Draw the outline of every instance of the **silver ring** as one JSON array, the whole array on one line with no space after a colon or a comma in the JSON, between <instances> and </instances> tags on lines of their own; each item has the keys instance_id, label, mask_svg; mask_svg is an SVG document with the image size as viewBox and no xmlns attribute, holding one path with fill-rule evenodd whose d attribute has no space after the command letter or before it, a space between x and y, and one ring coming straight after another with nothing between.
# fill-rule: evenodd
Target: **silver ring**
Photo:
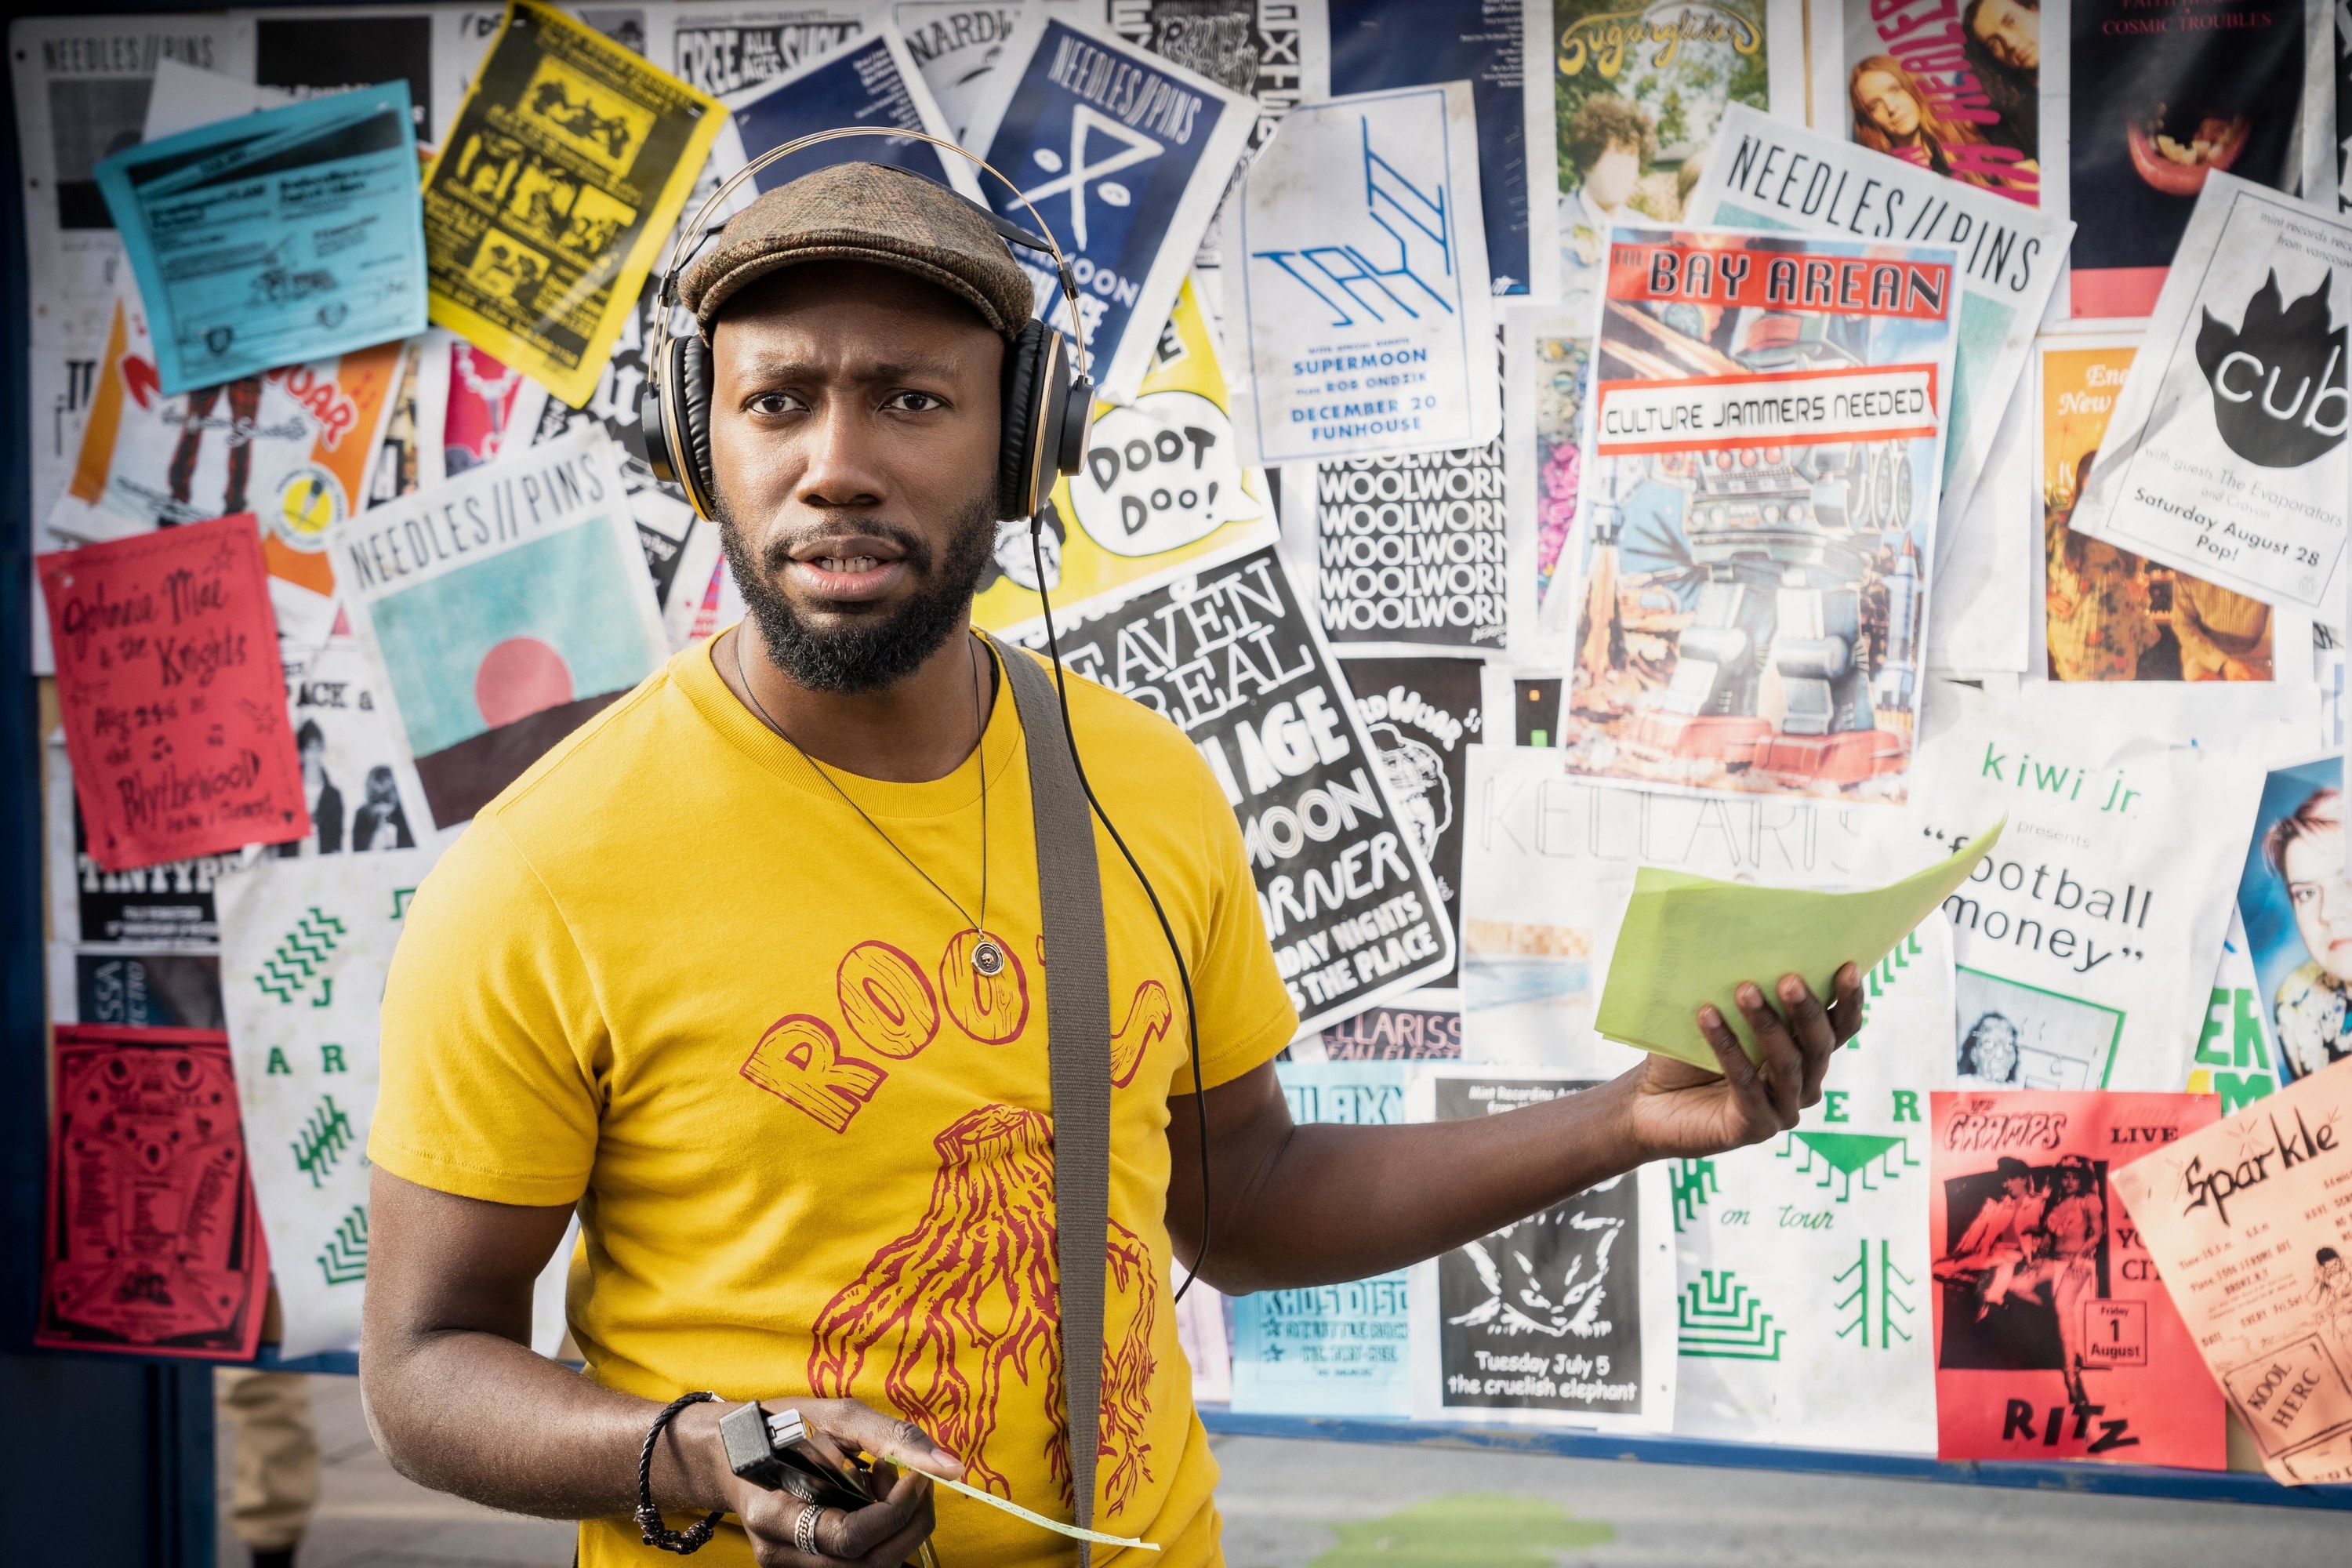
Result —
<instances>
[{"instance_id":1,"label":"silver ring","mask_svg":"<svg viewBox=\"0 0 2352 1568\"><path fill-rule=\"evenodd\" d=\"M805 1502L793 1528L793 1540L796 1550L807 1555L822 1555L816 1543L817 1527L825 1510L823 1506L813 1502Z\"/></svg>"}]
</instances>

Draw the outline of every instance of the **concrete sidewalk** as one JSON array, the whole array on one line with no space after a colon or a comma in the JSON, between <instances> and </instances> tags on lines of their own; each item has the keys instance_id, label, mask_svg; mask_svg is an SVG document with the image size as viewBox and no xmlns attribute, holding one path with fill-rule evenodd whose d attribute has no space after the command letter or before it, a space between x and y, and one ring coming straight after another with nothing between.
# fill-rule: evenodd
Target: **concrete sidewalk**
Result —
<instances>
[{"instance_id":1,"label":"concrete sidewalk","mask_svg":"<svg viewBox=\"0 0 2352 1568\"><path fill-rule=\"evenodd\" d=\"M1989 1562L2087 1568L2200 1568L2259 1562L2266 1568L2339 1568L2352 1558L2352 1518L2341 1513L2031 1492L1885 1480L1647 1466L1482 1452L1234 1438L1216 1442L1230 1568L1980 1568ZM324 1499L298 1560L301 1568L568 1568L573 1538L570 1525L507 1516L417 1488L394 1474L365 1433L353 1378L312 1379L326 1463ZM244 1568L247 1559L223 1526L221 1568Z\"/></svg>"}]
</instances>

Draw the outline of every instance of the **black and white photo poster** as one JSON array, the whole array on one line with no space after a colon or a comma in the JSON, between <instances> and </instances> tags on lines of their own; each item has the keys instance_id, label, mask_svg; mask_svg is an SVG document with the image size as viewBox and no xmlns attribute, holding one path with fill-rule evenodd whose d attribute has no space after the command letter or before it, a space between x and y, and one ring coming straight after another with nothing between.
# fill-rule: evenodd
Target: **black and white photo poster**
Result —
<instances>
[{"instance_id":1,"label":"black and white photo poster","mask_svg":"<svg viewBox=\"0 0 2352 1568\"><path fill-rule=\"evenodd\" d=\"M1671 1423L1675 1390L1675 1265L1664 1164L1650 1163L1413 1268L1409 1287L1415 1417L1581 1426L1626 1431L1664 1431ZM1454 1121L1514 1112L1600 1085L1593 1080L1449 1065L1434 1066L1408 1088L1407 1121Z\"/></svg>"},{"instance_id":2,"label":"black and white photo poster","mask_svg":"<svg viewBox=\"0 0 2352 1568\"><path fill-rule=\"evenodd\" d=\"M1266 931L1305 1034L1448 973L1454 969L1454 940L1443 897L1414 826L1385 784L1378 749L1355 714L1348 685L1270 546L1113 604L1059 632L1067 668L1144 704L1179 725L1212 769L1240 819ZM1024 640L1043 648L1042 631Z\"/></svg>"},{"instance_id":3,"label":"black and white photo poster","mask_svg":"<svg viewBox=\"0 0 2352 1568\"><path fill-rule=\"evenodd\" d=\"M1343 658L1341 664L1354 695L1356 713L1366 732L1402 826L1414 839L1437 879L1446 928L1458 933L1462 851L1468 746L1483 739L1482 662L1456 658ZM1433 986L1453 987L1457 977L1452 969L1430 982Z\"/></svg>"}]
</instances>

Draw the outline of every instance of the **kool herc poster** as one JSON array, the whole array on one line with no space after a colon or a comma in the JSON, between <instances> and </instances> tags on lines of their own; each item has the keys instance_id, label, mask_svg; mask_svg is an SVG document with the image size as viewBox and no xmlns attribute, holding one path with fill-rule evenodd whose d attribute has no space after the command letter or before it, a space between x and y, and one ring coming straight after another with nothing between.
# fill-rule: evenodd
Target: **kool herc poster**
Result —
<instances>
[{"instance_id":1,"label":"kool herc poster","mask_svg":"<svg viewBox=\"0 0 2352 1568\"><path fill-rule=\"evenodd\" d=\"M2068 179L2082 210L2097 217L2079 231L2071 256L2069 309L2076 318L2144 318L2153 310L2207 177L2217 171L2276 190L2292 189L2299 173L2295 143L2305 72L2305 7L2257 0L2079 0L2072 11L2071 79L2063 89L2070 140Z\"/></svg>"},{"instance_id":2,"label":"kool herc poster","mask_svg":"<svg viewBox=\"0 0 2352 1568\"><path fill-rule=\"evenodd\" d=\"M2352 1482L2352 1068L2339 1065L2305 1078L2252 1106L2158 1149L2123 1169L2114 1182L2211 1373L2251 1436L2272 1479L2286 1485Z\"/></svg>"},{"instance_id":3,"label":"kool herc poster","mask_svg":"<svg viewBox=\"0 0 2352 1568\"><path fill-rule=\"evenodd\" d=\"M1951 250L1715 230L1616 228L1596 348L1578 513L1587 552L1575 662L1561 732L1570 770L1598 780L1763 795L1845 796L1900 803L1907 795L1960 279Z\"/></svg>"},{"instance_id":4,"label":"kool herc poster","mask_svg":"<svg viewBox=\"0 0 2352 1568\"><path fill-rule=\"evenodd\" d=\"M2220 1102L2209 1096L2171 1093L1939 1092L1933 1095L1930 1215L1939 1458L2080 1459L2219 1470L2225 1464L2222 1402L2143 1238L2108 1184L2118 1166L2215 1122Z\"/></svg>"}]
</instances>

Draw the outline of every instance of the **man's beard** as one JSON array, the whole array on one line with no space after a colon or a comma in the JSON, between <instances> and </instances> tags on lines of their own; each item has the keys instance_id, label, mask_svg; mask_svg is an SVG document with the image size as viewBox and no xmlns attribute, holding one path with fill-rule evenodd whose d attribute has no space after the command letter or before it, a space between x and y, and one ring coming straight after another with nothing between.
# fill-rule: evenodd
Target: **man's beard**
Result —
<instances>
[{"instance_id":1,"label":"man's beard","mask_svg":"<svg viewBox=\"0 0 2352 1568\"><path fill-rule=\"evenodd\" d=\"M889 540L904 552L904 563L919 585L897 609L855 616L833 630L818 629L803 617L772 582L770 571L782 572L788 563L790 544L779 541L765 563L754 560L751 548L722 501L717 509L723 552L772 661L791 679L805 689L851 695L887 687L912 673L960 627L991 554L997 532L992 488L975 498L957 517L935 573L930 547L923 538L895 525L866 521L858 530Z\"/></svg>"}]
</instances>

